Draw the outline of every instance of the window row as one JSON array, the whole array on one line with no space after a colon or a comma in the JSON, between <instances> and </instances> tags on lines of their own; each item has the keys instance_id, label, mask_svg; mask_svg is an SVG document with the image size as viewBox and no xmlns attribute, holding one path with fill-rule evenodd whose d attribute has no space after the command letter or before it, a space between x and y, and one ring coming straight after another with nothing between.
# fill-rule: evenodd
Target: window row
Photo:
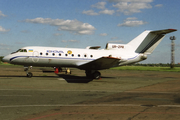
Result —
<instances>
[{"instance_id":1,"label":"window row","mask_svg":"<svg viewBox=\"0 0 180 120\"><path fill-rule=\"evenodd\" d=\"M65 56L67 56L71 55L73 58L75 55L73 54L65 54ZM55 56L55 53L52 53L52 56ZM79 53L77 56L80 57L82 56L80 55ZM84 57L87 57L86 53L85 55L84 53ZM94 55L90 55L91 59L93 56ZM46 56L50 54L48 53L46 53ZM41 55L43 55L42 51L40 54ZM60 56L62 56L61 52L59 55Z\"/></svg>"}]
</instances>

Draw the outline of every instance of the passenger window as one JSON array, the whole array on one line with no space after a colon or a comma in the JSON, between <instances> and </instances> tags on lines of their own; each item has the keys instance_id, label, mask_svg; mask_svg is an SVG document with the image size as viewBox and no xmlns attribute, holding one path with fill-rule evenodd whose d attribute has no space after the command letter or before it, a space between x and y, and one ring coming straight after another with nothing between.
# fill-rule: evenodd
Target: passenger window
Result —
<instances>
[{"instance_id":1,"label":"passenger window","mask_svg":"<svg viewBox=\"0 0 180 120\"><path fill-rule=\"evenodd\" d=\"M87 57L87 55L84 55L84 57Z\"/></svg>"},{"instance_id":2,"label":"passenger window","mask_svg":"<svg viewBox=\"0 0 180 120\"><path fill-rule=\"evenodd\" d=\"M61 56L61 54L58 55Z\"/></svg>"},{"instance_id":3,"label":"passenger window","mask_svg":"<svg viewBox=\"0 0 180 120\"><path fill-rule=\"evenodd\" d=\"M42 55L42 52L39 54Z\"/></svg>"},{"instance_id":4,"label":"passenger window","mask_svg":"<svg viewBox=\"0 0 180 120\"><path fill-rule=\"evenodd\" d=\"M90 55L91 59L93 56L94 55Z\"/></svg>"},{"instance_id":5,"label":"passenger window","mask_svg":"<svg viewBox=\"0 0 180 120\"><path fill-rule=\"evenodd\" d=\"M68 54L65 54L65 56L68 56Z\"/></svg>"},{"instance_id":6,"label":"passenger window","mask_svg":"<svg viewBox=\"0 0 180 120\"><path fill-rule=\"evenodd\" d=\"M80 54L78 54L78 57L80 57Z\"/></svg>"},{"instance_id":7,"label":"passenger window","mask_svg":"<svg viewBox=\"0 0 180 120\"><path fill-rule=\"evenodd\" d=\"M54 56L55 54L56 53L51 54Z\"/></svg>"},{"instance_id":8,"label":"passenger window","mask_svg":"<svg viewBox=\"0 0 180 120\"><path fill-rule=\"evenodd\" d=\"M72 57L74 57L74 54L72 54Z\"/></svg>"},{"instance_id":9,"label":"passenger window","mask_svg":"<svg viewBox=\"0 0 180 120\"><path fill-rule=\"evenodd\" d=\"M48 53L45 54L48 55Z\"/></svg>"}]
</instances>

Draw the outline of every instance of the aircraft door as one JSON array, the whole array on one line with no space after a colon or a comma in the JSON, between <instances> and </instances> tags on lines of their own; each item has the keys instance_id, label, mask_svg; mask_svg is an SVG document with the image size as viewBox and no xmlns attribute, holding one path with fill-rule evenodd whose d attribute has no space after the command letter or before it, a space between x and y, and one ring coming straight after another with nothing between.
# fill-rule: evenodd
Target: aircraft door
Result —
<instances>
[{"instance_id":1,"label":"aircraft door","mask_svg":"<svg viewBox=\"0 0 180 120\"><path fill-rule=\"evenodd\" d=\"M33 53L32 60L34 62L38 62L39 60L39 52L38 51L34 51Z\"/></svg>"}]
</instances>

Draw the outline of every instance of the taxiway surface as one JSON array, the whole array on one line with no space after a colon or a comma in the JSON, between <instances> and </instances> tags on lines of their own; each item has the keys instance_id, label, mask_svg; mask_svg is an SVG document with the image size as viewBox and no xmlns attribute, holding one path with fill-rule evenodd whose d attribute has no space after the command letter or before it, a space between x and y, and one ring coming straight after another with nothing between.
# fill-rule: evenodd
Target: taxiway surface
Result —
<instances>
[{"instance_id":1,"label":"taxiway surface","mask_svg":"<svg viewBox=\"0 0 180 120\"><path fill-rule=\"evenodd\" d=\"M65 76L61 74L58 76L50 72L53 69L45 68L34 68L31 70L35 77L29 78L25 77L25 72L23 71L23 67L15 66L0 66L0 119L3 120L70 120L102 120L115 120L119 119L124 120L132 120L143 119L150 120L155 119L159 120L180 119L180 73L176 72L164 72L142 71L129 71L107 70L101 71L102 75L102 79L89 82L83 82L85 74L84 71L76 69L72 69L72 76ZM43 70L47 72L42 72Z\"/></svg>"}]
</instances>

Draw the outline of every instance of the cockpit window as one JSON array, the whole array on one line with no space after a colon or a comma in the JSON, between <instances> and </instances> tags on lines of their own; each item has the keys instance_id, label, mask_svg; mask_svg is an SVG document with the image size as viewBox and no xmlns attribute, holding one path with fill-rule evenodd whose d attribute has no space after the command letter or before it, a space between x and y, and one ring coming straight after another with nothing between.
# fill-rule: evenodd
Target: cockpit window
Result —
<instances>
[{"instance_id":1,"label":"cockpit window","mask_svg":"<svg viewBox=\"0 0 180 120\"><path fill-rule=\"evenodd\" d=\"M21 49L20 49L15 52L17 52L21 51Z\"/></svg>"},{"instance_id":2,"label":"cockpit window","mask_svg":"<svg viewBox=\"0 0 180 120\"><path fill-rule=\"evenodd\" d=\"M20 49L16 52L27 52L27 50L25 49Z\"/></svg>"},{"instance_id":3,"label":"cockpit window","mask_svg":"<svg viewBox=\"0 0 180 120\"><path fill-rule=\"evenodd\" d=\"M25 49L19 49L15 52L11 53L12 54L19 52L27 52L27 50Z\"/></svg>"}]
</instances>

